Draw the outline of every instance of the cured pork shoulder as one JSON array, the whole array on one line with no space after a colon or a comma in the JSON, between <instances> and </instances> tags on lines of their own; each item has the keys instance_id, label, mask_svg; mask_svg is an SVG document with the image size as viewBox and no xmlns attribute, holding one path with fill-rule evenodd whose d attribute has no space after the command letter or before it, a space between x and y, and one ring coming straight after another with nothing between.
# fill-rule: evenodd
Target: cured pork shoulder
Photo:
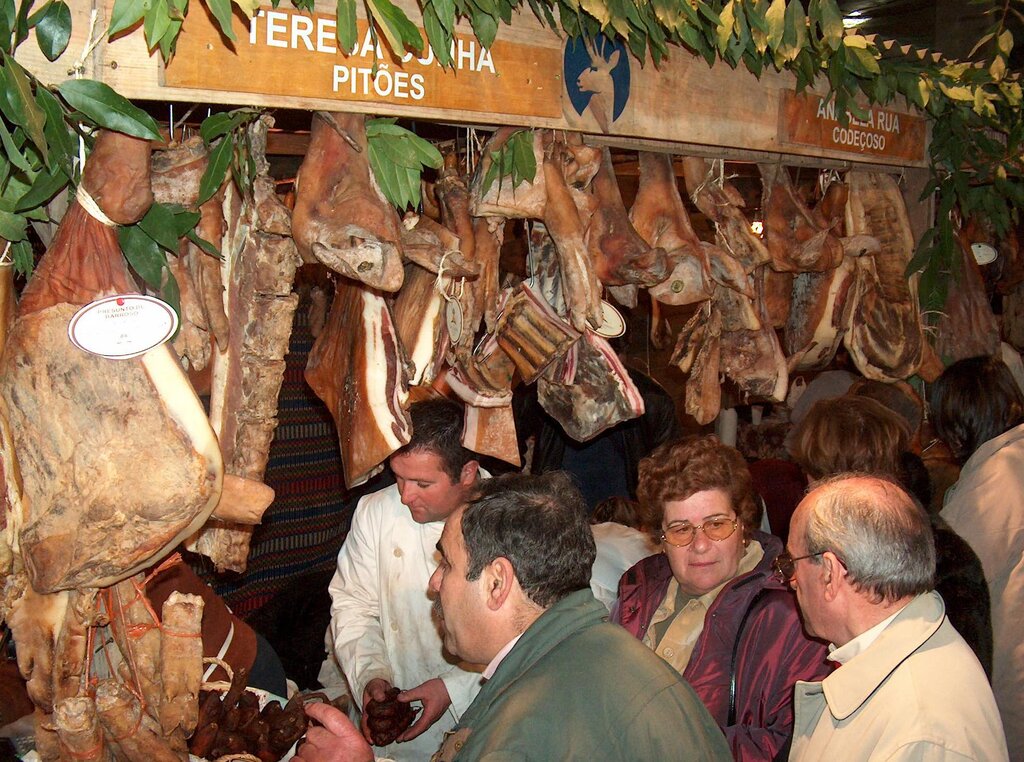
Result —
<instances>
[{"instance_id":1,"label":"cured pork shoulder","mask_svg":"<svg viewBox=\"0 0 1024 762\"><path fill-rule=\"evenodd\" d=\"M80 351L68 339L68 323L79 307L99 297L136 290L124 264L115 229L96 217L127 223L139 219L151 203L148 142L103 131L85 168L82 190L93 200L91 212L79 200L71 205L52 244L22 296L16 321L1 359L0 410L8 422L21 478L20 547L32 586L39 592L110 585L159 559L205 522L221 496L223 465L217 442L202 406L173 354L164 344L130 360L109 360Z\"/></svg>"},{"instance_id":2,"label":"cured pork shoulder","mask_svg":"<svg viewBox=\"0 0 1024 762\"><path fill-rule=\"evenodd\" d=\"M368 479L393 452L409 442L411 435L411 421L404 407L408 394L408 379L404 354L387 304L379 293L347 279L339 279L327 324L313 345L305 373L306 381L331 412L338 430L345 481L350 488Z\"/></svg>"},{"instance_id":3,"label":"cured pork shoulder","mask_svg":"<svg viewBox=\"0 0 1024 762\"><path fill-rule=\"evenodd\" d=\"M442 371L448 342L444 313L445 302L436 285L437 275L411 262L406 265L405 282L394 303L393 314L397 334L411 364L409 384L429 386Z\"/></svg>"},{"instance_id":4,"label":"cured pork shoulder","mask_svg":"<svg viewBox=\"0 0 1024 762\"><path fill-rule=\"evenodd\" d=\"M903 197L894 178L882 173L852 171L848 173L849 197L846 209L846 233L851 236L866 235L879 240L880 252L857 257L854 305L850 315L850 326L843 340L858 370L868 378L884 381L903 379L915 373L921 364L924 341L920 319L917 292L917 274L907 278L905 271L914 251L914 241Z\"/></svg>"},{"instance_id":5,"label":"cured pork shoulder","mask_svg":"<svg viewBox=\"0 0 1024 762\"><path fill-rule=\"evenodd\" d=\"M296 179L296 196L292 228L298 251L305 258L315 258L334 271L383 291L394 292L401 288L403 275L400 242L400 221L396 211L385 199L373 177L369 162L364 115L316 111L312 122L309 147Z\"/></svg>"}]
</instances>

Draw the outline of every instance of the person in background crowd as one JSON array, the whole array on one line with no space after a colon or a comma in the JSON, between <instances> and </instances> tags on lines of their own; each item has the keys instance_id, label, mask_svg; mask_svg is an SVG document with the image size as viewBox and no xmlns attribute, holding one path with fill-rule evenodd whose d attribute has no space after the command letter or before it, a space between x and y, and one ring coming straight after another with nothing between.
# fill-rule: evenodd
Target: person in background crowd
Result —
<instances>
[{"instance_id":1,"label":"person in background crowd","mask_svg":"<svg viewBox=\"0 0 1024 762\"><path fill-rule=\"evenodd\" d=\"M772 573L772 563L783 548L778 539L755 530L760 520L747 467L741 455L712 436L692 436L661 447L641 462L638 494L651 526L659 527L663 553L642 560L623 576L612 617L684 676L725 733L736 760L772 760L787 741L792 729L792 692L797 679L818 679L829 672L824 645L805 636L792 596Z\"/></svg>"},{"instance_id":2,"label":"person in background crowd","mask_svg":"<svg viewBox=\"0 0 1024 762\"><path fill-rule=\"evenodd\" d=\"M942 598L931 589L935 560L928 517L903 488L888 479L859 475L839 475L817 485L799 505L792 522L787 551L776 560L776 573L792 585L807 632L832 643L830 659L842 666L820 681L801 682L796 685L794 733L790 759L811 762L823 760L1007 760L1007 751L995 699L976 657L945 616Z\"/></svg>"},{"instance_id":3,"label":"person in background crowd","mask_svg":"<svg viewBox=\"0 0 1024 762\"><path fill-rule=\"evenodd\" d=\"M476 695L481 675L460 665L446 652L431 616L431 604L425 591L435 564L434 547L449 516L466 501L483 473L473 454L461 447L462 406L444 399L416 402L409 408L413 426L412 441L392 455L389 462L397 483L359 500L349 533L339 554L337 570L329 586L332 602L328 639L360 710L372 699L384 700L387 688L402 687L401 701L422 701L422 710L414 725L382 752L394 760L427 760Z\"/></svg>"},{"instance_id":4,"label":"person in background crowd","mask_svg":"<svg viewBox=\"0 0 1024 762\"><path fill-rule=\"evenodd\" d=\"M537 433L529 472L537 474L560 470L570 473L591 511L603 500L613 497L636 497L638 462L657 446L680 436L682 431L671 396L654 380L632 368L627 370L644 401L645 410L642 415L613 427L586 442L576 442L566 435L560 424L542 411L531 391L524 392L519 402L522 431Z\"/></svg>"},{"instance_id":5,"label":"person in background crowd","mask_svg":"<svg viewBox=\"0 0 1024 762\"><path fill-rule=\"evenodd\" d=\"M812 480L819 480L842 473L857 472L886 476L899 482L924 505L930 504L931 490L929 475L919 457L908 452L909 432L906 420L872 398L854 395L819 401L811 408L798 429L794 445L794 456ZM978 657L987 675L992 673L992 626L988 592L981 563L969 545L937 514L929 513L936 551L936 572L934 587L943 599L947 616Z\"/></svg>"},{"instance_id":6,"label":"person in background crowd","mask_svg":"<svg viewBox=\"0 0 1024 762\"><path fill-rule=\"evenodd\" d=\"M655 760L710 762L730 759L724 738L686 682L621 629L606 622L604 609L587 588L595 550L582 498L564 473L537 476L510 475L485 482L475 500L447 520L438 548L442 559L429 584L439 607L447 648L470 662L488 662L484 687L433 759L442 762L454 760L553 760L572 762ZM324 705L306 710L325 725L311 730L294 758L303 762L367 762L374 758L340 713Z\"/></svg>"},{"instance_id":7,"label":"person in background crowd","mask_svg":"<svg viewBox=\"0 0 1024 762\"><path fill-rule=\"evenodd\" d=\"M590 517L591 529L595 539L597 554L593 566L590 584L595 597L610 611L616 599L619 581L624 572L640 560L657 552L658 547L652 539L650 533L644 531L637 504L632 500L622 497L612 497L599 503Z\"/></svg>"},{"instance_id":8,"label":"person in background crowd","mask_svg":"<svg viewBox=\"0 0 1024 762\"><path fill-rule=\"evenodd\" d=\"M950 366L933 385L931 403L936 430L962 465L959 480L947 493L941 516L969 543L980 559L989 591L992 610L993 642L992 684L1003 722L1012 760L1024 760L1024 647L1019 629L1024 618L1024 398L1002 360L985 357L964 359Z\"/></svg>"}]
</instances>

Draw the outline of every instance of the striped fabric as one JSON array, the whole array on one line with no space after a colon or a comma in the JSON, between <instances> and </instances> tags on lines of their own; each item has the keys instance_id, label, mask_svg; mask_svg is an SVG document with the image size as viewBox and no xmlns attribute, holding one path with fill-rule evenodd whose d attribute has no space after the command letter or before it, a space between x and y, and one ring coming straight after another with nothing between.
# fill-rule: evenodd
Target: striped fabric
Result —
<instances>
[{"instance_id":1,"label":"striped fabric","mask_svg":"<svg viewBox=\"0 0 1024 762\"><path fill-rule=\"evenodd\" d=\"M254 532L247 571L242 574L215 575L207 559L189 558L240 617L248 618L279 593L293 586L299 578L310 576L318 577L334 567L337 554L349 527L354 501L347 500L342 473L336 429L329 412L304 381L303 373L313 342L308 323L309 299L304 297L297 309L279 402L279 424L272 444L264 481L276 491L275 500Z\"/></svg>"}]
</instances>

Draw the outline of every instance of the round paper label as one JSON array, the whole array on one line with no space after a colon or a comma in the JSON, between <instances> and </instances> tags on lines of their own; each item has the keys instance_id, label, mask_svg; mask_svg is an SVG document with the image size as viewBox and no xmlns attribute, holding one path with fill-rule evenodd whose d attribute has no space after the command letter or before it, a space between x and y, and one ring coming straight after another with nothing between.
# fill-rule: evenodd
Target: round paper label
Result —
<instances>
[{"instance_id":1,"label":"round paper label","mask_svg":"<svg viewBox=\"0 0 1024 762\"><path fill-rule=\"evenodd\" d=\"M138 356L170 339L178 327L178 316L168 304L154 297L136 294L126 294L107 297L83 306L69 322L68 335L73 344L84 351L110 359L126 359Z\"/></svg>"},{"instance_id":2,"label":"round paper label","mask_svg":"<svg viewBox=\"0 0 1024 762\"><path fill-rule=\"evenodd\" d=\"M608 302L602 299L601 303L602 313L602 320L601 324L594 332L605 338L616 338L623 335L626 327L624 317Z\"/></svg>"},{"instance_id":3,"label":"round paper label","mask_svg":"<svg viewBox=\"0 0 1024 762\"><path fill-rule=\"evenodd\" d=\"M446 309L445 314L447 327L450 340L453 344L458 342L461 337L463 329L463 313L460 305L458 301L453 300L446 302Z\"/></svg>"},{"instance_id":4,"label":"round paper label","mask_svg":"<svg viewBox=\"0 0 1024 762\"><path fill-rule=\"evenodd\" d=\"M997 252L995 248L986 243L974 243L971 247L974 258L979 265L984 265L992 263L997 257Z\"/></svg>"}]
</instances>

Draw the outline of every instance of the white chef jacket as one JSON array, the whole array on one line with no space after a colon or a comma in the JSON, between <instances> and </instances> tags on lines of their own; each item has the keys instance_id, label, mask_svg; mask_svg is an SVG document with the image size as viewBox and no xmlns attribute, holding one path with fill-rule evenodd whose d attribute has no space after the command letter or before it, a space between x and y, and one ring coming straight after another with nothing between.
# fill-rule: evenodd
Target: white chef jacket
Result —
<instances>
[{"instance_id":1,"label":"white chef jacket","mask_svg":"<svg viewBox=\"0 0 1024 762\"><path fill-rule=\"evenodd\" d=\"M416 523L401 500L397 484L361 498L356 508L349 533L339 553L337 569L329 587L332 604L328 636L357 706L361 705L364 688L373 678L382 678L401 689L411 689L436 676L443 680L453 703L443 716L421 735L410 741L375 750L379 756L387 756L399 762L424 762L440 747L443 734L453 727L479 691L481 675L444 652L438 624L432 618L427 584L438 562L436 548L445 522Z\"/></svg>"}]
</instances>

